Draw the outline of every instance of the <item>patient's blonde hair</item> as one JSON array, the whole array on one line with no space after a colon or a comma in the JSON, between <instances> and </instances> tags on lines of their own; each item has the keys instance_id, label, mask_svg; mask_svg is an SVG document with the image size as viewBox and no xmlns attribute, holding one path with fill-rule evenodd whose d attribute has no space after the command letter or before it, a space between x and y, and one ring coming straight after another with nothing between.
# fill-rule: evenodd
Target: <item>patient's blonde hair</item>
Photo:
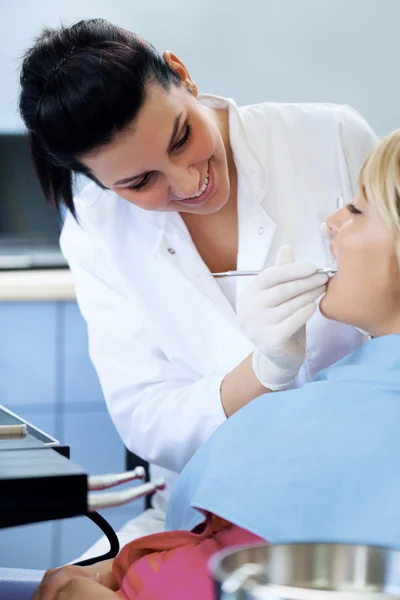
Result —
<instances>
[{"instance_id":1,"label":"patient's blonde hair","mask_svg":"<svg viewBox=\"0 0 400 600\"><path fill-rule=\"evenodd\" d=\"M381 217L395 232L397 239L397 257L400 265L400 130L396 130L377 145L369 155L362 169L360 176L360 188L362 193L367 201L376 208Z\"/></svg>"}]
</instances>

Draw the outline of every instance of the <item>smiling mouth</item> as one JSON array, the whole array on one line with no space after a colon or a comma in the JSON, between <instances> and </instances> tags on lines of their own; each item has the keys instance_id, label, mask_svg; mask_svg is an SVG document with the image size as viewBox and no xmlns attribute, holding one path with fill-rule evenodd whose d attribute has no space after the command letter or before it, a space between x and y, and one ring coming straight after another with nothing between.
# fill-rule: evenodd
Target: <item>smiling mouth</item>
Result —
<instances>
[{"instance_id":1,"label":"smiling mouth","mask_svg":"<svg viewBox=\"0 0 400 600\"><path fill-rule=\"evenodd\" d=\"M203 185L200 188L198 192L194 195L186 198L186 200L196 199L203 195L206 190L208 186L209 180L209 170L207 170L207 171Z\"/></svg>"},{"instance_id":2,"label":"smiling mouth","mask_svg":"<svg viewBox=\"0 0 400 600\"><path fill-rule=\"evenodd\" d=\"M210 170L210 165L208 164L207 172L203 183L196 194L192 196L186 197L188 198L178 200L179 203L188 204L197 204L203 200L208 194L210 186L211 181Z\"/></svg>"}]
</instances>

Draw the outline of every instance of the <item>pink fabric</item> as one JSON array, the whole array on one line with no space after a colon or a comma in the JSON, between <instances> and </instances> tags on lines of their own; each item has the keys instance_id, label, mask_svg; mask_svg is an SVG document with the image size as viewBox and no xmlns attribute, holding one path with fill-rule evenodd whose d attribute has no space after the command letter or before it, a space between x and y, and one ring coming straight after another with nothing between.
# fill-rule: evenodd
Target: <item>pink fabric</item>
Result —
<instances>
[{"instance_id":1,"label":"pink fabric","mask_svg":"<svg viewBox=\"0 0 400 600\"><path fill-rule=\"evenodd\" d=\"M124 600L164 600L170 598L176 600L214 600L214 586L208 570L208 561L213 554L221 549L266 541L217 517L211 517L202 533L198 534L182 531L160 533L136 540L125 546L114 562L113 570L120 587L117 595Z\"/></svg>"}]
</instances>

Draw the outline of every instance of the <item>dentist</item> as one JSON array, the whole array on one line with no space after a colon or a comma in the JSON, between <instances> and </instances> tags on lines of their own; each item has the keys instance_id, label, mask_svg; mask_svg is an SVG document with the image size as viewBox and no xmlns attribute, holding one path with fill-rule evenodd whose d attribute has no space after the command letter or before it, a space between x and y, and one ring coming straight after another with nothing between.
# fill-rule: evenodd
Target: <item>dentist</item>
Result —
<instances>
[{"instance_id":1,"label":"dentist","mask_svg":"<svg viewBox=\"0 0 400 600\"><path fill-rule=\"evenodd\" d=\"M193 454L226 418L263 393L299 386L361 344L364 338L356 329L324 319L314 303L323 292L328 277L316 273L317 267L329 264L330 256L320 231L320 223L341 204L355 196L360 168L377 138L362 117L349 107L326 104L287 104L267 103L239 108L232 100L200 94L185 65L171 51L159 56L151 45L137 35L97 18L66 28L45 31L27 53L22 67L20 107L30 140L35 168L48 201L68 210L60 243L74 276L78 303L88 326L90 350L113 422L127 447L151 463L153 473L167 478L167 491L156 496L153 507L127 526L120 536L121 543L162 529L167 500L176 478ZM214 279L210 273L238 269L264 270L252 283L244 278ZM73 174L84 174L91 180L79 194L73 194Z\"/></svg>"}]
</instances>

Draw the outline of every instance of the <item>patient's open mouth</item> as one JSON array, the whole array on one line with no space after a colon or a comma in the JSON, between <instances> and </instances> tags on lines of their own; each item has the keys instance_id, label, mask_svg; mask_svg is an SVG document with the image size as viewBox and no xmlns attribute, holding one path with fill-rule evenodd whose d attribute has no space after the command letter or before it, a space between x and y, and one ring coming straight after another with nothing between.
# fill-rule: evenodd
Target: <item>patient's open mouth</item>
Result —
<instances>
[{"instance_id":1,"label":"patient's open mouth","mask_svg":"<svg viewBox=\"0 0 400 600\"><path fill-rule=\"evenodd\" d=\"M338 269L338 262L337 260L333 260L330 264L329 267L331 270L331 275L333 276L337 273Z\"/></svg>"},{"instance_id":2,"label":"patient's open mouth","mask_svg":"<svg viewBox=\"0 0 400 600\"><path fill-rule=\"evenodd\" d=\"M334 246L333 242L332 241L329 245L330 251L332 258L332 260L329 265L329 268L331 268L334 275L338 270L338 262L337 257Z\"/></svg>"}]
</instances>

